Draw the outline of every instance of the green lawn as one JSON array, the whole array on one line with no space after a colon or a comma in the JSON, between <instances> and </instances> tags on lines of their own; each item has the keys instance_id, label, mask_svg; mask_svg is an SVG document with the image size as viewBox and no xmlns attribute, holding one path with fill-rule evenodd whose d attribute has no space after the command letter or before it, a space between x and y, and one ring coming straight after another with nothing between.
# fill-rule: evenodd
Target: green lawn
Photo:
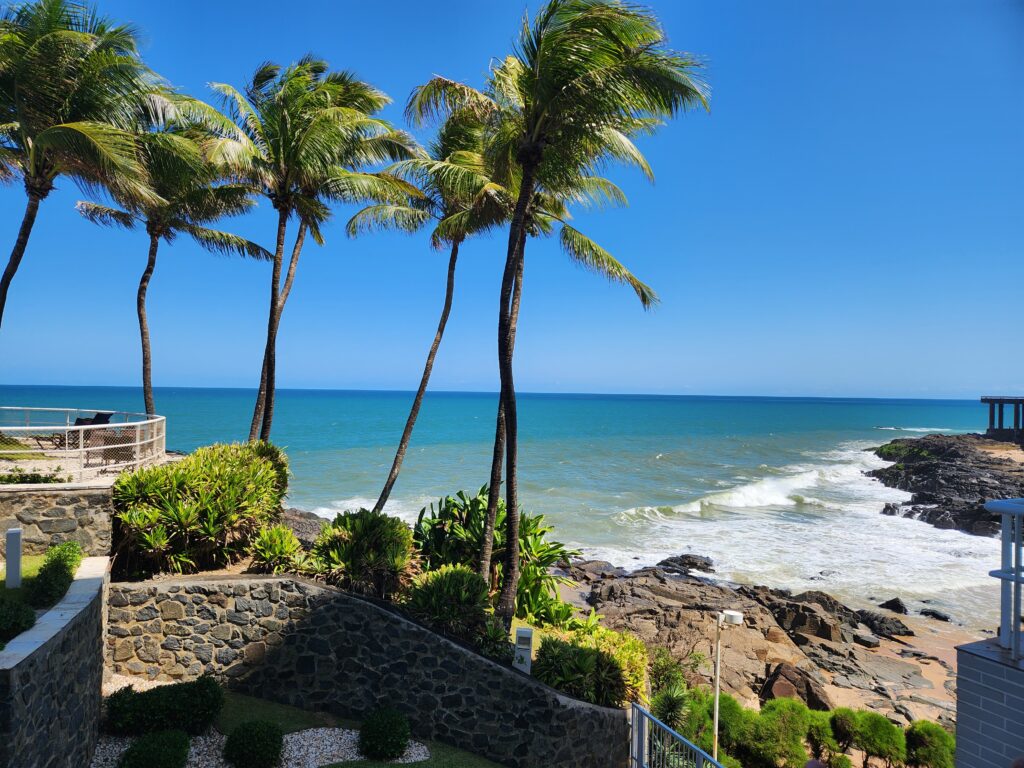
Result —
<instances>
[{"instance_id":1,"label":"green lawn","mask_svg":"<svg viewBox=\"0 0 1024 768\"><path fill-rule=\"evenodd\" d=\"M0 567L0 596L3 596L16 599L21 599L25 587L29 582L35 578L45 559L45 555L23 555L22 560L22 587L14 590L8 590L6 587L6 567Z\"/></svg>"},{"instance_id":2,"label":"green lawn","mask_svg":"<svg viewBox=\"0 0 1024 768\"><path fill-rule=\"evenodd\" d=\"M226 691L224 706L216 725L219 732L227 734L241 722L257 719L275 722L287 733L310 728L327 727L339 727L358 729L358 722L335 717L326 713L315 713L261 699ZM447 745L435 742L427 742L432 758L411 765L421 768L500 768L497 764ZM395 764L361 760L340 763L329 768L385 768Z\"/></svg>"}]
</instances>

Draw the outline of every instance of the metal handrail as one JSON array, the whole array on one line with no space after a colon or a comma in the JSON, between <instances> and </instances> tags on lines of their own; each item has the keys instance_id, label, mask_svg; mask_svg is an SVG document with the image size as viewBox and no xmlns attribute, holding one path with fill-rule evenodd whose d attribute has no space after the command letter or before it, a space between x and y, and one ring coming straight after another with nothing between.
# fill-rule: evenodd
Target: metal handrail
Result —
<instances>
[{"instance_id":1,"label":"metal handrail","mask_svg":"<svg viewBox=\"0 0 1024 768\"><path fill-rule=\"evenodd\" d=\"M988 501L985 505L986 512L1001 515L1001 565L999 569L990 571L989 575L1001 581L999 644L1010 652L1011 658L1015 661L1024 655L1024 646L1021 641L1022 591L1024 587L1024 498Z\"/></svg>"},{"instance_id":2,"label":"metal handrail","mask_svg":"<svg viewBox=\"0 0 1024 768\"><path fill-rule=\"evenodd\" d=\"M85 480L96 476L157 463L165 459L166 419L162 416L112 410L0 406L0 437L6 438L0 445L0 472L13 467L27 471L65 475ZM72 420L84 414L110 414L110 422L103 424L73 425ZM23 415L25 424L7 425L12 414ZM51 415L33 423L32 416L37 414L60 414L55 418Z\"/></svg>"},{"instance_id":3,"label":"metal handrail","mask_svg":"<svg viewBox=\"0 0 1024 768\"><path fill-rule=\"evenodd\" d=\"M659 720L635 702L632 706L631 731L630 768L723 768L719 762L674 730Z\"/></svg>"}]
</instances>

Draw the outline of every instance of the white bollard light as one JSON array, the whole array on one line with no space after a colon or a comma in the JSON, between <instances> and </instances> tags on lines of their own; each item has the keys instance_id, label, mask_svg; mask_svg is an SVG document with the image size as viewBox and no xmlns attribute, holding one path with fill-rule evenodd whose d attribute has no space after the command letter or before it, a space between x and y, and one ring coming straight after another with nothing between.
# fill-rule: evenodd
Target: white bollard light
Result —
<instances>
[{"instance_id":1,"label":"white bollard light","mask_svg":"<svg viewBox=\"0 0 1024 768\"><path fill-rule=\"evenodd\" d=\"M20 588L22 583L22 528L11 528L6 531L6 577L5 582L7 589L13 589Z\"/></svg>"},{"instance_id":2,"label":"white bollard light","mask_svg":"<svg viewBox=\"0 0 1024 768\"><path fill-rule=\"evenodd\" d=\"M533 632L532 628L526 627L519 627L516 631L516 638L514 648L514 652L513 667L527 674L530 674L532 665L532 648Z\"/></svg>"}]
</instances>

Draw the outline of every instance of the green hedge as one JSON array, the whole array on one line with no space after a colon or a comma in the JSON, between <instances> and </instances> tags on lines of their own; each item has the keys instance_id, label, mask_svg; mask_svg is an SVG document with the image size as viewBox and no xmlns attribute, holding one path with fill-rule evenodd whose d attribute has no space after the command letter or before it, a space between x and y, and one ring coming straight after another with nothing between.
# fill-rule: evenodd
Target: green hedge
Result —
<instances>
[{"instance_id":1,"label":"green hedge","mask_svg":"<svg viewBox=\"0 0 1024 768\"><path fill-rule=\"evenodd\" d=\"M388 706L374 711L365 719L359 732L358 747L360 754L371 760L391 761L401 757L407 749L410 736L410 726L404 715Z\"/></svg>"},{"instance_id":2,"label":"green hedge","mask_svg":"<svg viewBox=\"0 0 1024 768\"><path fill-rule=\"evenodd\" d=\"M117 523L114 550L119 553L121 571L143 575L164 571L191 572L218 568L244 555L253 534L277 520L286 487L287 463L279 450L266 443L215 445L199 449L179 462L139 470L119 477L112 490Z\"/></svg>"},{"instance_id":3,"label":"green hedge","mask_svg":"<svg viewBox=\"0 0 1024 768\"><path fill-rule=\"evenodd\" d=\"M646 688L647 650L642 641L631 635L599 627L591 630L555 634L544 637L532 669L534 676L549 686L575 697L601 706L620 707L641 699Z\"/></svg>"},{"instance_id":4,"label":"green hedge","mask_svg":"<svg viewBox=\"0 0 1024 768\"><path fill-rule=\"evenodd\" d=\"M120 758L117 768L184 768L187 764L189 749L189 736L180 730L165 730L144 735L135 741Z\"/></svg>"},{"instance_id":5,"label":"green hedge","mask_svg":"<svg viewBox=\"0 0 1024 768\"><path fill-rule=\"evenodd\" d=\"M255 720L241 723L227 736L223 752L224 759L237 768L274 768L279 765L283 749L283 731L277 724L267 721Z\"/></svg>"},{"instance_id":6,"label":"green hedge","mask_svg":"<svg viewBox=\"0 0 1024 768\"><path fill-rule=\"evenodd\" d=\"M181 730L194 735L202 733L213 724L219 714L224 702L224 692L213 678L205 676L194 681L161 686L140 693L129 687L118 690L107 699L107 712L106 727L109 732L118 735L136 735L169 729Z\"/></svg>"},{"instance_id":7,"label":"green hedge","mask_svg":"<svg viewBox=\"0 0 1024 768\"><path fill-rule=\"evenodd\" d=\"M43 564L34 578L26 583L25 589L28 602L35 608L45 608L56 604L64 595L74 580L74 576L84 556L81 546L76 542L70 541L59 544L48 549Z\"/></svg>"},{"instance_id":8,"label":"green hedge","mask_svg":"<svg viewBox=\"0 0 1024 768\"><path fill-rule=\"evenodd\" d=\"M35 625L35 611L28 605L19 599L4 595L0 595L0 649L13 638Z\"/></svg>"}]
</instances>

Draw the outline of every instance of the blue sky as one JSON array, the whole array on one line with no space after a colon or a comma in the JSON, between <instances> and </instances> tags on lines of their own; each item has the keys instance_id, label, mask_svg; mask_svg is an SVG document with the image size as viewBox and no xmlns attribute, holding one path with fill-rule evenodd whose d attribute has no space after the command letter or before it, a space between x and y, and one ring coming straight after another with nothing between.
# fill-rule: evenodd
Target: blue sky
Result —
<instances>
[{"instance_id":1,"label":"blue sky","mask_svg":"<svg viewBox=\"0 0 1024 768\"><path fill-rule=\"evenodd\" d=\"M531 391L954 397L1024 389L1020 297L1024 284L1024 4L1011 0L873 0L855 3L797 0L653 1L674 47L702 55L713 92L711 113L686 115L642 143L658 177L653 187L629 170L610 173L630 196L630 208L579 215L578 224L660 292L662 306L646 314L628 291L571 266L553 242L530 242L517 351L517 385ZM409 89L436 73L480 84L491 58L507 52L525 6L519 2L364 3L297 0L282 11L280 2L140 2L104 0L101 10L142 28L147 62L190 94L210 98L209 81L241 83L263 59L290 62L308 50L375 83L396 99L385 115L398 123ZM324 247L307 246L280 334L277 381L284 387L413 389L442 299L445 257L429 250L424 236L378 235L350 241L342 227L354 210L338 208ZM100 230L73 212L81 193L66 181L44 204L25 259L12 287L0 341L0 383L136 384L139 357L134 295L146 252L145 234ZM209 255L183 239L162 251L148 300L158 386L254 386L259 375L270 267ZM438 390L495 390L495 321L504 239L495 235L463 247L453 316L432 380ZM0 188L0 256L5 261L25 204L20 186ZM273 219L265 203L257 213L222 225L266 244L272 243Z\"/></svg>"}]
</instances>

